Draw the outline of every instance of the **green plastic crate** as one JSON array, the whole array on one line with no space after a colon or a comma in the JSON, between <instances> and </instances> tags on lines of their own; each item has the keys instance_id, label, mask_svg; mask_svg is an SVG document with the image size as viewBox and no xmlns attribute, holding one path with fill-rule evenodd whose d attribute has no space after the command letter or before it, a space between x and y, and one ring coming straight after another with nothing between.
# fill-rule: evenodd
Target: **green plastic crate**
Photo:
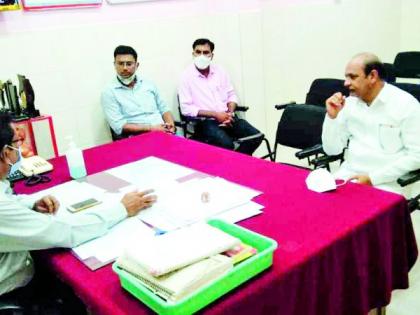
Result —
<instances>
[{"instance_id":1,"label":"green plastic crate","mask_svg":"<svg viewBox=\"0 0 420 315\"><path fill-rule=\"evenodd\" d=\"M227 223L221 220L213 219L207 223L238 238L243 242L257 249L257 254L243 261L236 265L229 271L218 278L210 282L193 293L176 302L166 301L161 298L142 285L135 277L121 269L114 262L113 270L119 275L122 287L132 294L157 313L174 315L179 314L190 314L199 310L256 275L271 266L273 261L273 253L277 246L276 241L233 224Z\"/></svg>"}]
</instances>

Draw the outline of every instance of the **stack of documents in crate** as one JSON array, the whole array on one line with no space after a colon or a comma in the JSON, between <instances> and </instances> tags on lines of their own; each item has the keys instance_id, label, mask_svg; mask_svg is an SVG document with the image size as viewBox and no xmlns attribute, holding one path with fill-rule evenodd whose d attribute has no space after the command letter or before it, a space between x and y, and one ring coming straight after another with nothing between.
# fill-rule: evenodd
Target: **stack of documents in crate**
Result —
<instances>
[{"instance_id":1,"label":"stack of documents in crate","mask_svg":"<svg viewBox=\"0 0 420 315\"><path fill-rule=\"evenodd\" d=\"M147 241L130 245L117 260L117 265L133 275L145 286L166 300L176 301L221 275L233 267L233 260L227 256L219 254L240 245L240 240L224 232L205 223L200 223L161 235Z\"/></svg>"}]
</instances>

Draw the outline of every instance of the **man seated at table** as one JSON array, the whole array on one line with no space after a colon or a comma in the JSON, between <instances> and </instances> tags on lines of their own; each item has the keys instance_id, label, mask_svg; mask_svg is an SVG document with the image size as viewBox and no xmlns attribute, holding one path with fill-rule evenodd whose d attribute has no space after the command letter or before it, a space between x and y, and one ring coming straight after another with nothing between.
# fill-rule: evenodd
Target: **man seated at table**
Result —
<instances>
[{"instance_id":1,"label":"man seated at table","mask_svg":"<svg viewBox=\"0 0 420 315\"><path fill-rule=\"evenodd\" d=\"M396 181L399 177L408 172L420 168L420 104L412 95L384 81L385 73L383 64L378 57L370 53L361 53L352 58L345 69L345 85L350 91L350 97L346 98L339 91L326 100L327 115L324 122L322 135L323 149L328 155L335 155L341 153L343 149L347 147L345 160L335 177L346 179L352 179L360 183L399 193L405 193Z\"/></svg>"},{"instance_id":2,"label":"man seated at table","mask_svg":"<svg viewBox=\"0 0 420 315\"><path fill-rule=\"evenodd\" d=\"M67 216L56 216L55 214L60 206L58 200L52 196L48 195L36 201L29 196L21 196L13 195L9 183L6 179L7 175L19 169L22 157L20 148L21 142L11 125L10 115L0 114L0 216L0 300L5 297L19 297L23 291L27 297L29 290L34 294L47 294L47 292L39 292L38 283L30 282L34 274L33 262L29 251L57 247L71 248L91 239L101 236L111 227L127 217L136 215L139 211L152 205L156 201L156 196L150 195L150 191L140 192L131 192L124 195L120 202L116 202L108 207ZM27 288L21 288L29 284ZM66 211L64 208L59 211Z\"/></svg>"},{"instance_id":3,"label":"man seated at table","mask_svg":"<svg viewBox=\"0 0 420 315\"><path fill-rule=\"evenodd\" d=\"M234 113L238 100L228 75L221 67L212 63L214 47L214 43L207 39L197 39L192 46L193 63L183 72L179 86L178 93L180 104L180 108L183 115L193 117L202 117L209 118L197 123L197 129L200 134L208 143L228 149L234 149L234 138L241 138L261 133L245 120L235 117ZM240 152L251 155L258 148L264 137L260 137L243 143L236 150Z\"/></svg>"},{"instance_id":4,"label":"man seated at table","mask_svg":"<svg viewBox=\"0 0 420 315\"><path fill-rule=\"evenodd\" d=\"M169 133L175 133L175 129L174 120L169 109L161 97L155 85L151 82L136 74L139 64L137 60L137 53L132 47L126 46L117 46L114 52L114 64L116 72L116 76L106 89L102 92L101 103L107 120L114 133L118 136L126 136L151 131L161 131Z\"/></svg>"}]
</instances>

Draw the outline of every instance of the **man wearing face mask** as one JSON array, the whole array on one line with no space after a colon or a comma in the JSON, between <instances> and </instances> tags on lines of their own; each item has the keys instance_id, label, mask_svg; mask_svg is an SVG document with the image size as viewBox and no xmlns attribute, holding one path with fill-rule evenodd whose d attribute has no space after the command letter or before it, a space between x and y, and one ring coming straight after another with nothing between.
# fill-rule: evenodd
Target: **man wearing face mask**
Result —
<instances>
[{"instance_id":1,"label":"man wearing face mask","mask_svg":"<svg viewBox=\"0 0 420 315\"><path fill-rule=\"evenodd\" d=\"M334 155L339 154L348 145L345 161L341 166L336 176L343 179L351 179L360 183L399 193L405 192L396 181L401 175L420 168L420 104L412 95L384 81L385 71L382 63L377 56L370 53L361 53L352 58L345 68L345 85L350 91L350 97L347 98L338 92L331 96L326 102L327 115L324 122L322 136L323 149L327 154ZM406 197L410 197L407 190Z\"/></svg>"},{"instance_id":2,"label":"man wearing face mask","mask_svg":"<svg viewBox=\"0 0 420 315\"><path fill-rule=\"evenodd\" d=\"M182 75L178 90L181 111L183 115L193 117L203 117L210 118L199 122L197 126L198 131L202 137L206 139L208 143L229 149L234 149L233 138L240 138L254 135L260 132L245 120L236 118L234 113L238 100L228 75L221 67L212 63L214 47L214 43L207 39L197 39L193 44L193 63L186 69ZM262 137L253 140L245 142L238 147L236 151L251 155L255 151L262 141Z\"/></svg>"},{"instance_id":3,"label":"man wearing face mask","mask_svg":"<svg viewBox=\"0 0 420 315\"><path fill-rule=\"evenodd\" d=\"M175 129L174 120L169 109L162 99L155 85L151 82L143 78L136 73L139 66L137 59L137 53L132 47L126 46L118 46L114 52L114 64L116 72L116 76L111 83L103 92L101 98L101 103L107 120L110 126L116 135L126 136L151 131L161 131L169 133L175 133Z\"/></svg>"},{"instance_id":4,"label":"man wearing face mask","mask_svg":"<svg viewBox=\"0 0 420 315\"><path fill-rule=\"evenodd\" d=\"M45 294L49 292L41 292L37 286L39 282L31 281L34 274L33 262L29 251L57 247L71 248L89 240L103 235L111 227L127 217L136 215L140 210L148 207L155 202L156 196L150 195L150 191L127 193L120 201L103 208L66 216L55 216L56 212L60 206L58 200L52 196L46 196L36 201L31 196L13 195L9 183L6 178L9 173L19 169L19 165L22 158L20 148L21 142L11 125L11 117L6 114L0 114L0 250L0 301L4 298L14 298L25 297L38 294ZM61 207L59 211L67 211Z\"/></svg>"}]
</instances>

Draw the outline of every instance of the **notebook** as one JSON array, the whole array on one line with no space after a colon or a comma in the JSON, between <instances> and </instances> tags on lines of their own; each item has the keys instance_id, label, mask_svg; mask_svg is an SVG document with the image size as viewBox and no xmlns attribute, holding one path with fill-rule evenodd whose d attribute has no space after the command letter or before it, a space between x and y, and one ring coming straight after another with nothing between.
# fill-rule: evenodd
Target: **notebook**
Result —
<instances>
[{"instance_id":1,"label":"notebook","mask_svg":"<svg viewBox=\"0 0 420 315\"><path fill-rule=\"evenodd\" d=\"M234 265L256 254L257 250L253 247L244 243L242 243L225 252L223 252L223 255L225 255L231 258Z\"/></svg>"},{"instance_id":2,"label":"notebook","mask_svg":"<svg viewBox=\"0 0 420 315\"><path fill-rule=\"evenodd\" d=\"M134 261L121 257L117 261L117 266L131 274L138 279L140 283L165 300L175 302L194 292L208 283L222 275L233 267L232 259L224 255L219 254L199 261L193 264L158 277L155 277L151 275Z\"/></svg>"},{"instance_id":3,"label":"notebook","mask_svg":"<svg viewBox=\"0 0 420 315\"><path fill-rule=\"evenodd\" d=\"M240 240L220 230L205 223L200 223L178 229L142 242L131 243L123 252L121 256L123 259L136 262L140 266L147 272L154 276L159 276L201 260L208 257L218 254L234 247L240 244Z\"/></svg>"}]
</instances>

